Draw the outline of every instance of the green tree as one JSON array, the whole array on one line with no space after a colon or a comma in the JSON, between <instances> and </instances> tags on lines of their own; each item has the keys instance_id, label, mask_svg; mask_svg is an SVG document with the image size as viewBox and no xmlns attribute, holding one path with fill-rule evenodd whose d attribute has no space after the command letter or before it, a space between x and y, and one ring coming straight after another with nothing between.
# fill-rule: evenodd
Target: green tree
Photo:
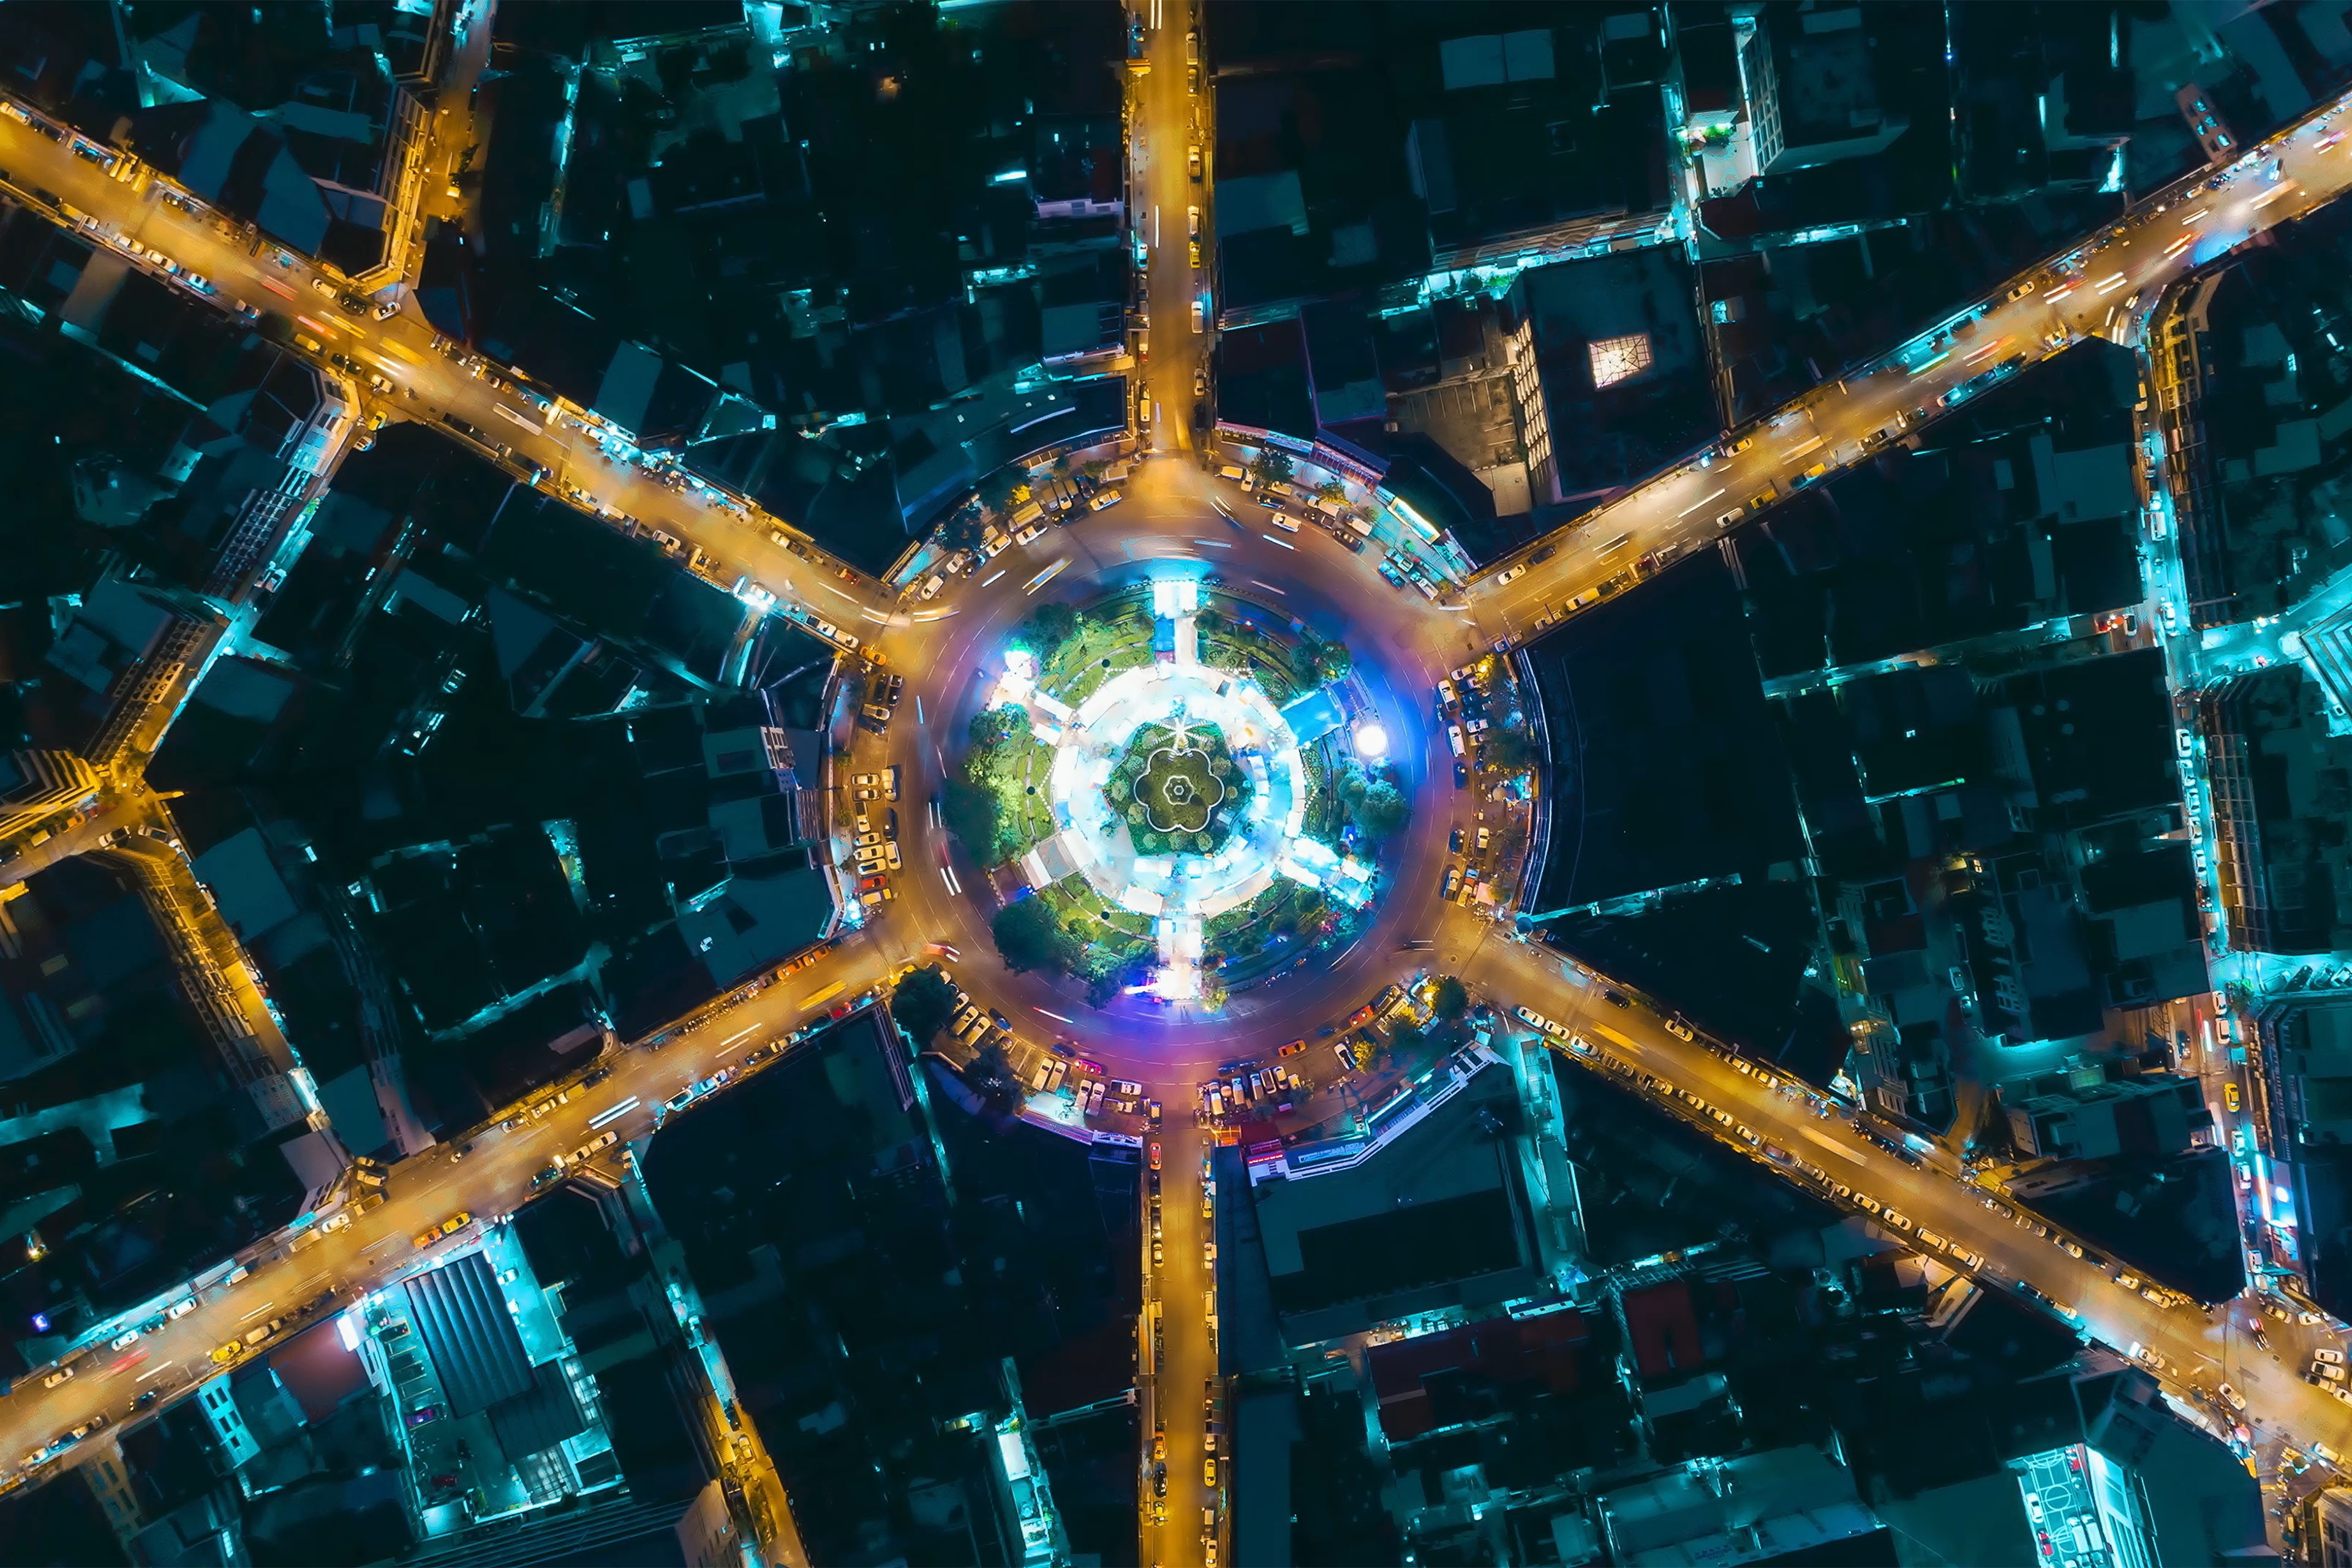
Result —
<instances>
[{"instance_id":1,"label":"green tree","mask_svg":"<svg viewBox=\"0 0 2352 1568\"><path fill-rule=\"evenodd\" d=\"M1024 476L1016 468L1009 465L993 471L982 479L976 490L977 498L991 510L1003 514L1012 510L1017 491L1024 488Z\"/></svg>"},{"instance_id":2,"label":"green tree","mask_svg":"<svg viewBox=\"0 0 2352 1568\"><path fill-rule=\"evenodd\" d=\"M982 711L974 716L968 728L967 739L971 750L986 752L1003 747L1028 727L1026 712L1016 705L1007 704Z\"/></svg>"},{"instance_id":3,"label":"green tree","mask_svg":"<svg viewBox=\"0 0 2352 1568\"><path fill-rule=\"evenodd\" d=\"M1433 1014L1437 1019L1449 1023L1459 1021L1466 1015L1471 1001L1462 980L1450 975L1440 978L1433 988L1432 1002Z\"/></svg>"},{"instance_id":4,"label":"green tree","mask_svg":"<svg viewBox=\"0 0 2352 1568\"><path fill-rule=\"evenodd\" d=\"M1296 471L1295 462L1287 453L1269 445L1261 448L1250 465L1249 472L1258 485L1265 487L1289 480Z\"/></svg>"},{"instance_id":5,"label":"green tree","mask_svg":"<svg viewBox=\"0 0 2352 1568\"><path fill-rule=\"evenodd\" d=\"M1066 604L1050 603L1039 606L1021 626L1018 637L1036 656L1041 665L1051 658L1077 631L1080 618L1076 609Z\"/></svg>"},{"instance_id":6,"label":"green tree","mask_svg":"<svg viewBox=\"0 0 2352 1568\"><path fill-rule=\"evenodd\" d=\"M1377 779L1370 782L1349 809L1350 819L1360 836L1372 842L1380 842L1392 836L1403 827L1410 816L1409 803L1394 784L1384 779Z\"/></svg>"},{"instance_id":7,"label":"green tree","mask_svg":"<svg viewBox=\"0 0 2352 1568\"><path fill-rule=\"evenodd\" d=\"M1002 835L1001 809L995 791L963 778L950 777L946 782L942 800L942 816L945 826L963 844L967 851L983 866L996 863Z\"/></svg>"},{"instance_id":8,"label":"green tree","mask_svg":"<svg viewBox=\"0 0 2352 1568\"><path fill-rule=\"evenodd\" d=\"M980 543L983 531L982 515L977 507L964 507L951 516L941 528L941 542L949 550L968 550Z\"/></svg>"},{"instance_id":9,"label":"green tree","mask_svg":"<svg viewBox=\"0 0 2352 1568\"><path fill-rule=\"evenodd\" d=\"M913 970L895 984L889 1005L892 1016L919 1050L926 1047L952 1017L956 1007L955 988L936 965Z\"/></svg>"},{"instance_id":10,"label":"green tree","mask_svg":"<svg viewBox=\"0 0 2352 1568\"><path fill-rule=\"evenodd\" d=\"M1532 766L1538 759L1537 749L1531 737L1523 730L1490 730L1486 733L1483 749L1483 758L1490 767L1516 769Z\"/></svg>"},{"instance_id":11,"label":"green tree","mask_svg":"<svg viewBox=\"0 0 2352 1568\"><path fill-rule=\"evenodd\" d=\"M1328 479L1318 485L1315 493L1318 499L1336 505L1344 500L1345 492L1341 483L1335 479Z\"/></svg>"},{"instance_id":12,"label":"green tree","mask_svg":"<svg viewBox=\"0 0 2352 1568\"><path fill-rule=\"evenodd\" d=\"M1302 646L1302 662L1306 667L1302 673L1318 684L1326 684L1345 679L1352 670L1352 654L1343 642L1318 639Z\"/></svg>"},{"instance_id":13,"label":"green tree","mask_svg":"<svg viewBox=\"0 0 2352 1568\"><path fill-rule=\"evenodd\" d=\"M1010 904L997 913L992 925L992 933L1004 963L1015 972L1043 970L1055 973L1066 973L1075 959L1074 942L1056 923L1052 910L1042 898L1033 896Z\"/></svg>"},{"instance_id":14,"label":"green tree","mask_svg":"<svg viewBox=\"0 0 2352 1568\"><path fill-rule=\"evenodd\" d=\"M1225 615L1213 607L1203 606L1195 613L1194 619L1197 633L1203 638L1221 631L1226 624Z\"/></svg>"},{"instance_id":15,"label":"green tree","mask_svg":"<svg viewBox=\"0 0 2352 1568\"><path fill-rule=\"evenodd\" d=\"M1016 1109L1021 1097L1021 1085L1001 1044L992 1038L963 1068L964 1082L994 1115L1008 1116Z\"/></svg>"}]
</instances>

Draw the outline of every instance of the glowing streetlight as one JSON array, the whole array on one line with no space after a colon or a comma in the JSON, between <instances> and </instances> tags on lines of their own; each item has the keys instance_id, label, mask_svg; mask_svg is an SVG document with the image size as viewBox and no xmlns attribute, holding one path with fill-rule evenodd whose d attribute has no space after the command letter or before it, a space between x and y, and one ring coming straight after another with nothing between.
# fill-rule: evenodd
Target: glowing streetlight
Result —
<instances>
[{"instance_id":1,"label":"glowing streetlight","mask_svg":"<svg viewBox=\"0 0 2352 1568\"><path fill-rule=\"evenodd\" d=\"M1368 760L1377 760L1386 757L1389 748L1389 739L1385 727L1376 721L1366 721L1357 727L1353 733L1353 747L1358 755Z\"/></svg>"}]
</instances>

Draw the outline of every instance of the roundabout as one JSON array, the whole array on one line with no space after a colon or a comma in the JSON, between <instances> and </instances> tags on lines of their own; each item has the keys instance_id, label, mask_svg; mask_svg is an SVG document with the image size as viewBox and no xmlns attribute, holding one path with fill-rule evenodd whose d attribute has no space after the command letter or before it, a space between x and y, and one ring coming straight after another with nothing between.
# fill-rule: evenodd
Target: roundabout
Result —
<instances>
[{"instance_id":1,"label":"roundabout","mask_svg":"<svg viewBox=\"0 0 2352 1568\"><path fill-rule=\"evenodd\" d=\"M1447 900L1448 837L1470 825L1503 780L1456 763L1433 707L1438 680L1484 655L1466 623L1382 579L1366 554L1316 529L1252 531L1234 520L1251 495L1191 461L1162 456L1138 464L1115 510L1088 511L947 576L930 597L907 599L882 640L908 693L887 734L857 731L841 777L892 764L900 770L897 820L905 865L890 878L896 900L870 915L874 939L901 964L942 959L974 1002L1003 1019L1016 1077L1041 1079L1048 1053L1102 1062L1107 1074L1149 1085L1172 1106L1244 1051L1329 1034L1397 980L1465 957L1495 929L1492 919L1469 918L1467 887ZM1024 937L1013 950L999 942L1009 920Z\"/></svg>"},{"instance_id":2,"label":"roundabout","mask_svg":"<svg viewBox=\"0 0 2352 1568\"><path fill-rule=\"evenodd\" d=\"M1211 991L1203 974L1210 923L1290 889L1325 892L1351 910L1370 900L1376 871L1348 850L1328 789L1332 760L1324 748L1311 765L1307 752L1332 730L1342 700L1318 687L1279 707L1251 661L1202 662L1202 586L1189 576L1150 578L1151 659L1114 670L1073 707L1048 689L1033 653L1013 649L988 702L992 712L1013 709L1051 754L1043 795L1048 815L1045 834L1018 858L1029 887L1066 905L1073 879L1109 909L1147 921L1154 954L1148 974L1130 988L1171 1003L1198 1003ZM1319 728L1305 743L1290 715L1300 715Z\"/></svg>"}]
</instances>

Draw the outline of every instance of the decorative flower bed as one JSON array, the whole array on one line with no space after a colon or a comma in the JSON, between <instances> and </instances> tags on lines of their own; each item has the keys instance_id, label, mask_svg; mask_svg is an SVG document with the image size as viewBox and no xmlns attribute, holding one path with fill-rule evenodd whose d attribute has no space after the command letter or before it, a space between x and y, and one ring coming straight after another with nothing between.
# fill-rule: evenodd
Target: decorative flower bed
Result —
<instances>
[{"instance_id":1,"label":"decorative flower bed","mask_svg":"<svg viewBox=\"0 0 2352 1568\"><path fill-rule=\"evenodd\" d=\"M1171 725L1147 724L1137 729L1105 787L1106 797L1125 820L1138 854L1213 856L1229 838L1250 794L1247 777L1235 764L1222 731L1212 723Z\"/></svg>"}]
</instances>

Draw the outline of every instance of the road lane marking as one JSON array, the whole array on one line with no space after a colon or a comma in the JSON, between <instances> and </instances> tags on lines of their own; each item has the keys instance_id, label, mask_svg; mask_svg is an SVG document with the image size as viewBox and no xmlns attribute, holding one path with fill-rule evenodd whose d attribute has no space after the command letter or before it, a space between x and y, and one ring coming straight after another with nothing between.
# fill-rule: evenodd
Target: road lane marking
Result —
<instances>
[{"instance_id":1,"label":"road lane marking","mask_svg":"<svg viewBox=\"0 0 2352 1568\"><path fill-rule=\"evenodd\" d=\"M247 1313L238 1320L240 1323L247 1321L268 1310L275 1304L275 1299L271 1299Z\"/></svg>"},{"instance_id":2,"label":"road lane marking","mask_svg":"<svg viewBox=\"0 0 2352 1568\"><path fill-rule=\"evenodd\" d=\"M386 351L413 363L420 364L424 362L419 354L396 341L384 340L381 345Z\"/></svg>"},{"instance_id":3,"label":"road lane marking","mask_svg":"<svg viewBox=\"0 0 2352 1568\"><path fill-rule=\"evenodd\" d=\"M1800 1129L1803 1137L1858 1164L1868 1164L1865 1157L1810 1127Z\"/></svg>"},{"instance_id":4,"label":"road lane marking","mask_svg":"<svg viewBox=\"0 0 2352 1568\"><path fill-rule=\"evenodd\" d=\"M1720 488L1685 509L1676 516L1685 518L1700 510L1711 502L1720 499L1727 494L1727 489Z\"/></svg>"},{"instance_id":5,"label":"road lane marking","mask_svg":"<svg viewBox=\"0 0 2352 1568\"><path fill-rule=\"evenodd\" d=\"M595 1131L638 1107L641 1102L639 1097L632 1096L591 1119L588 1124L589 1131Z\"/></svg>"}]
</instances>

